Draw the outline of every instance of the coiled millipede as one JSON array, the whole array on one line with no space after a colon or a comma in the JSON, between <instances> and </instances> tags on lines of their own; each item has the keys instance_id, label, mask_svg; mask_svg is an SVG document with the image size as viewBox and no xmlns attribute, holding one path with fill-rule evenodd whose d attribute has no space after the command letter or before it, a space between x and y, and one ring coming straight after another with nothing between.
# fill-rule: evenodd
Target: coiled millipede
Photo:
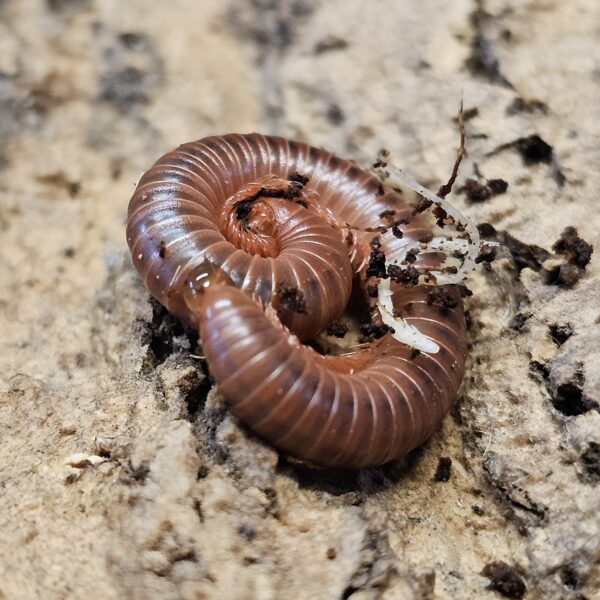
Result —
<instances>
[{"instance_id":1,"label":"coiled millipede","mask_svg":"<svg viewBox=\"0 0 600 600\"><path fill-rule=\"evenodd\" d=\"M425 441L438 426L454 400L463 376L467 350L465 322L459 283L472 265L480 243L475 229L446 202L403 176L402 172L379 162L385 181L396 188L407 183L421 194L420 206L409 205L402 193L350 162L315 147L277 137L231 134L188 143L163 156L141 177L128 208L127 238L134 264L152 295L174 314L198 330L210 372L233 412L256 433L284 452L319 466L361 467L381 464L402 456ZM343 315L352 297L353 310L370 324L362 330L372 338L337 354L324 354L303 343L316 337ZM456 237L437 237L422 211L432 205L439 226L456 226Z\"/></svg>"}]
</instances>

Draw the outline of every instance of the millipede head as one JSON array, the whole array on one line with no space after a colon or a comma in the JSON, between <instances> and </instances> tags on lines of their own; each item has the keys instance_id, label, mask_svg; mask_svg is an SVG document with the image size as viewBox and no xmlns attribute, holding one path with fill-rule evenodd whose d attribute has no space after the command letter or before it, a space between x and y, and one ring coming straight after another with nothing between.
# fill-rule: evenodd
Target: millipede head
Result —
<instances>
[{"instance_id":1,"label":"millipede head","mask_svg":"<svg viewBox=\"0 0 600 600\"><path fill-rule=\"evenodd\" d=\"M208 289L220 286L234 286L233 282L227 273L218 267L209 262L202 262L191 270L187 279L183 294L184 301L190 311L194 314L200 313L205 293Z\"/></svg>"}]
</instances>

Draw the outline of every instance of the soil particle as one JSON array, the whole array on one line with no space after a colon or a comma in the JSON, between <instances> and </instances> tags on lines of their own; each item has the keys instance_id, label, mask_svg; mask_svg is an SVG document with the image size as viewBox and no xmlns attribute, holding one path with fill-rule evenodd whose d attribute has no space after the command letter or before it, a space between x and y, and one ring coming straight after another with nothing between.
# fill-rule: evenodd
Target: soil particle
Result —
<instances>
[{"instance_id":1,"label":"soil particle","mask_svg":"<svg viewBox=\"0 0 600 600\"><path fill-rule=\"evenodd\" d=\"M496 195L504 194L508 188L508 183L502 179L492 179L482 182L470 178L465 181L463 186L456 191L459 193L465 193L468 201L472 203L482 202L491 198Z\"/></svg>"},{"instance_id":2,"label":"soil particle","mask_svg":"<svg viewBox=\"0 0 600 600\"><path fill-rule=\"evenodd\" d=\"M366 323L360 325L360 332L362 337L362 341L369 341L381 338L388 332L393 331L392 328L385 324Z\"/></svg>"},{"instance_id":3,"label":"soil particle","mask_svg":"<svg viewBox=\"0 0 600 600\"><path fill-rule=\"evenodd\" d=\"M296 287L287 284L283 282L279 282L275 291L276 307L278 311L302 314L307 314L307 307L303 292Z\"/></svg>"},{"instance_id":4,"label":"soil particle","mask_svg":"<svg viewBox=\"0 0 600 600\"><path fill-rule=\"evenodd\" d=\"M540 163L549 164L553 161L553 149L551 145L546 142L536 133L527 137L523 137L515 140L512 144L520 154L525 164L529 166Z\"/></svg>"},{"instance_id":5,"label":"soil particle","mask_svg":"<svg viewBox=\"0 0 600 600\"><path fill-rule=\"evenodd\" d=\"M375 277L386 278L386 260L384 252L381 249L381 243L378 236L371 241L371 251L369 259L369 263L366 270L366 277Z\"/></svg>"},{"instance_id":6,"label":"soil particle","mask_svg":"<svg viewBox=\"0 0 600 600\"><path fill-rule=\"evenodd\" d=\"M292 173L288 176L288 180L294 182L300 183L302 186L306 186L306 185L309 181L309 177L297 171Z\"/></svg>"},{"instance_id":7,"label":"soil particle","mask_svg":"<svg viewBox=\"0 0 600 600\"><path fill-rule=\"evenodd\" d=\"M346 49L349 45L347 40L333 35L329 35L321 40L315 44L313 51L317 55L333 51Z\"/></svg>"},{"instance_id":8,"label":"soil particle","mask_svg":"<svg viewBox=\"0 0 600 600\"><path fill-rule=\"evenodd\" d=\"M451 473L452 460L448 457L439 457L438 464L435 473L433 477L433 481L438 482L445 482L449 481Z\"/></svg>"},{"instance_id":9,"label":"soil particle","mask_svg":"<svg viewBox=\"0 0 600 600\"><path fill-rule=\"evenodd\" d=\"M331 103L328 107L325 114L326 114L327 119L332 125L337 126L343 124L346 118L344 113L340 106L335 103Z\"/></svg>"},{"instance_id":10,"label":"soil particle","mask_svg":"<svg viewBox=\"0 0 600 600\"><path fill-rule=\"evenodd\" d=\"M487 265L495 260L497 253L497 247L488 245L483 245L479 254L475 259L475 264L485 263L484 266Z\"/></svg>"},{"instance_id":11,"label":"soil particle","mask_svg":"<svg viewBox=\"0 0 600 600\"><path fill-rule=\"evenodd\" d=\"M455 295L447 290L441 287L433 287L427 294L427 305L437 304L442 306L446 308L452 308L456 307L457 303L457 299Z\"/></svg>"},{"instance_id":12,"label":"soil particle","mask_svg":"<svg viewBox=\"0 0 600 600\"><path fill-rule=\"evenodd\" d=\"M406 287L412 287L418 284L420 274L418 270L412 265L406 268L403 268L397 265L389 265L387 271L389 277L396 283L398 283Z\"/></svg>"},{"instance_id":13,"label":"soil particle","mask_svg":"<svg viewBox=\"0 0 600 600\"><path fill-rule=\"evenodd\" d=\"M516 97L508 107L506 111L508 115L514 115L524 113L535 113L548 114L548 107L544 102L534 99L525 99L521 97Z\"/></svg>"},{"instance_id":14,"label":"soil particle","mask_svg":"<svg viewBox=\"0 0 600 600\"><path fill-rule=\"evenodd\" d=\"M495 228L489 223L482 223L476 226L479 233L482 238L495 240L497 237L497 232Z\"/></svg>"},{"instance_id":15,"label":"soil particle","mask_svg":"<svg viewBox=\"0 0 600 600\"><path fill-rule=\"evenodd\" d=\"M341 321L335 321L329 324L326 331L327 335L339 338L343 338L348 331L348 326Z\"/></svg>"},{"instance_id":16,"label":"soil particle","mask_svg":"<svg viewBox=\"0 0 600 600\"><path fill-rule=\"evenodd\" d=\"M432 206L433 202L433 201L427 198L421 196L415 205L415 209L417 213L421 213L428 209L428 208Z\"/></svg>"},{"instance_id":17,"label":"soil particle","mask_svg":"<svg viewBox=\"0 0 600 600\"><path fill-rule=\"evenodd\" d=\"M482 575L486 577L490 580L489 589L493 589L508 598L518 599L523 598L527 590L526 585L520 573L516 568L502 561L498 561L487 564L482 571Z\"/></svg>"},{"instance_id":18,"label":"soil particle","mask_svg":"<svg viewBox=\"0 0 600 600\"><path fill-rule=\"evenodd\" d=\"M579 237L577 230L571 226L567 226L563 231L559 239L553 244L552 248L555 252L564 256L567 261L581 268L585 268L590 262L594 247Z\"/></svg>"}]
</instances>

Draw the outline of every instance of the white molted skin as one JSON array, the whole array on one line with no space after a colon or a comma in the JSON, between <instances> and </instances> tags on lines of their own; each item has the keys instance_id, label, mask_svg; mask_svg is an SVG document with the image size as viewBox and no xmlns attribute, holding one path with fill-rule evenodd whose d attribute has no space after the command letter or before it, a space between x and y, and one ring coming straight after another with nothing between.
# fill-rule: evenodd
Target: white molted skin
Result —
<instances>
[{"instance_id":1,"label":"white molted skin","mask_svg":"<svg viewBox=\"0 0 600 600\"><path fill-rule=\"evenodd\" d=\"M418 350L432 354L439 352L439 347L437 343L404 320L393 315L392 294L390 283L390 278L386 279L381 279L378 286L378 297L377 306L380 312L383 322L394 329L393 338Z\"/></svg>"}]
</instances>

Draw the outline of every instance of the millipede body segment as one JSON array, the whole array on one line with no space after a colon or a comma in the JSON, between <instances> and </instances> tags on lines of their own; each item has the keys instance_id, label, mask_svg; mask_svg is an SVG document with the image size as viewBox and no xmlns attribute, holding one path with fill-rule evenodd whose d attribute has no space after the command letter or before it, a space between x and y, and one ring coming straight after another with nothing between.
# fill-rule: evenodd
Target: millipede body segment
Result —
<instances>
[{"instance_id":1,"label":"millipede body segment","mask_svg":"<svg viewBox=\"0 0 600 600\"><path fill-rule=\"evenodd\" d=\"M289 454L322 466L359 467L381 464L399 457L422 443L437 427L455 399L463 375L467 348L462 300L457 285L435 285L434 269L441 269L447 256L434 247L427 249L435 234L415 208L369 173L324 150L277 137L230 134L185 144L160 158L141 178L129 205L127 237L134 264L152 295L174 314L198 329L210 371L234 413L258 434ZM322 355L304 342L315 338L347 310L349 303L366 317L373 339L336 355ZM408 344L388 323L397 323L415 334L425 345ZM421 252L408 251L417 244L423 246Z\"/></svg>"}]
</instances>

